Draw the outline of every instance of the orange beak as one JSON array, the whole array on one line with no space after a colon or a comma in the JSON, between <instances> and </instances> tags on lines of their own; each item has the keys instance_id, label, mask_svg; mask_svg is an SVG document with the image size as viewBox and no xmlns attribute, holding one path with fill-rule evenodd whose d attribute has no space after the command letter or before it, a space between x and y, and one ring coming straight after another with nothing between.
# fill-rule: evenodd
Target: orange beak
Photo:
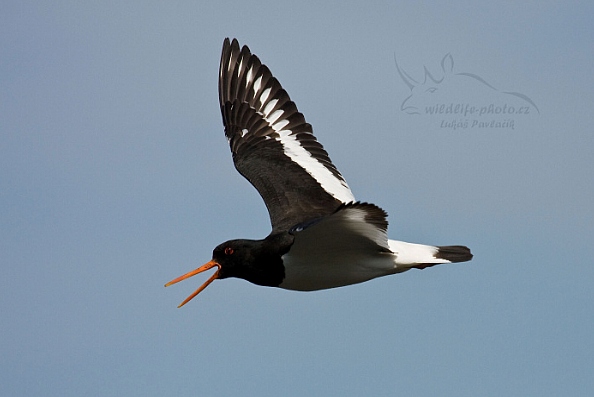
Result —
<instances>
[{"instance_id":1,"label":"orange beak","mask_svg":"<svg viewBox=\"0 0 594 397\"><path fill-rule=\"evenodd\" d=\"M213 260L211 260L202 266L183 275L165 284L165 287L167 287L195 275L210 269L214 267L218 268L213 275L194 292L183 301L178 307L179 309L183 306L197 295L203 290L218 277L221 265Z\"/></svg>"}]
</instances>

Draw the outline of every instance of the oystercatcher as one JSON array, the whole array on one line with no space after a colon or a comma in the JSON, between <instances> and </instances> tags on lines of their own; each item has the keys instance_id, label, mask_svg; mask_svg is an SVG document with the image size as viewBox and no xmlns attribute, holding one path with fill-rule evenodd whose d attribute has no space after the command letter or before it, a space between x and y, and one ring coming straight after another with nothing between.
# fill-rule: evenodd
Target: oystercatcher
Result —
<instances>
[{"instance_id":1,"label":"oystercatcher","mask_svg":"<svg viewBox=\"0 0 594 397\"><path fill-rule=\"evenodd\" d=\"M241 49L237 39L224 41L219 73L219 102L226 136L230 146L235 167L261 194L269 213L273 231L263 240L232 240L222 243L213 250L212 258L208 263L166 284L170 285L212 268L218 268L205 283L178 306L181 307L217 278L239 277L258 285L278 287L291 290L309 291L338 287L362 282L378 277L403 272L413 268L422 269L439 264L469 261L473 256L466 246L433 246L410 243L387 239L387 213L374 204L356 201L344 178L331 161L327 153L313 135L312 129L282 86L265 65L244 45Z\"/></svg>"}]
</instances>

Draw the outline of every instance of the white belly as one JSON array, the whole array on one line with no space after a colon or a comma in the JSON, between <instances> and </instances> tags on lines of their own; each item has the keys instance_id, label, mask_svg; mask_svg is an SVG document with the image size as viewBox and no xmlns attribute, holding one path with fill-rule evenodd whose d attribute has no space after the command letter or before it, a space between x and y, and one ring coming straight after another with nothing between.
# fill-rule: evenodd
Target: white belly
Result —
<instances>
[{"instance_id":1,"label":"white belly","mask_svg":"<svg viewBox=\"0 0 594 397\"><path fill-rule=\"evenodd\" d=\"M332 288L359 283L378 277L395 273L396 271L392 254L378 254L374 256L358 257L354 255L326 255L322 257L311 255L301 255L297 256L288 254L283 256L283 260L285 268L285 279L278 287L291 290L309 291Z\"/></svg>"}]
</instances>

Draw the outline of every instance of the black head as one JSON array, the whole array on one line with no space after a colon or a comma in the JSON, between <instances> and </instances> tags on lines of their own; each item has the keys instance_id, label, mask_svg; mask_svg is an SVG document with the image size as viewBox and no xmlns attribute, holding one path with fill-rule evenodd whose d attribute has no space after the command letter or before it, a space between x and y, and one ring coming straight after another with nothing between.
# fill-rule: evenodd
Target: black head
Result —
<instances>
[{"instance_id":1,"label":"black head","mask_svg":"<svg viewBox=\"0 0 594 397\"><path fill-rule=\"evenodd\" d=\"M218 278L222 279L231 277L242 278L255 284L267 286L278 286L284 278L284 267L281 257L289 248L281 248L275 243L277 239L272 241L268 238L264 240L230 240L219 245L213 251L212 259L204 265L169 282L165 286L171 285L187 278L215 267L218 267L214 274L199 288L177 307L182 306L207 287L213 281Z\"/></svg>"},{"instance_id":2,"label":"black head","mask_svg":"<svg viewBox=\"0 0 594 397\"><path fill-rule=\"evenodd\" d=\"M249 269L253 268L258 256L260 241L248 240L230 240L218 245L213 251L212 260L220 265L218 278L222 279L231 277L244 278L245 273L249 273Z\"/></svg>"}]
</instances>

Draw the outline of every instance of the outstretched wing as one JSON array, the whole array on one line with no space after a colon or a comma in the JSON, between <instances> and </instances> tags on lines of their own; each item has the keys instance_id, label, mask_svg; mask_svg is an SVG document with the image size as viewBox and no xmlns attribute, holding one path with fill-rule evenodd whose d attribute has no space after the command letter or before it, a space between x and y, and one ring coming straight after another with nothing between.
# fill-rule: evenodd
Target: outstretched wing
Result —
<instances>
[{"instance_id":1,"label":"outstretched wing","mask_svg":"<svg viewBox=\"0 0 594 397\"><path fill-rule=\"evenodd\" d=\"M268 209L273 230L287 230L299 223L333 213L340 205L354 201L354 197L343 177L332 163L327 153L313 135L312 129L287 93L265 65L244 45L242 49L235 38L231 43L228 38L224 41L219 73L219 97L225 132L230 145L236 169L258 190Z\"/></svg>"}]
</instances>

